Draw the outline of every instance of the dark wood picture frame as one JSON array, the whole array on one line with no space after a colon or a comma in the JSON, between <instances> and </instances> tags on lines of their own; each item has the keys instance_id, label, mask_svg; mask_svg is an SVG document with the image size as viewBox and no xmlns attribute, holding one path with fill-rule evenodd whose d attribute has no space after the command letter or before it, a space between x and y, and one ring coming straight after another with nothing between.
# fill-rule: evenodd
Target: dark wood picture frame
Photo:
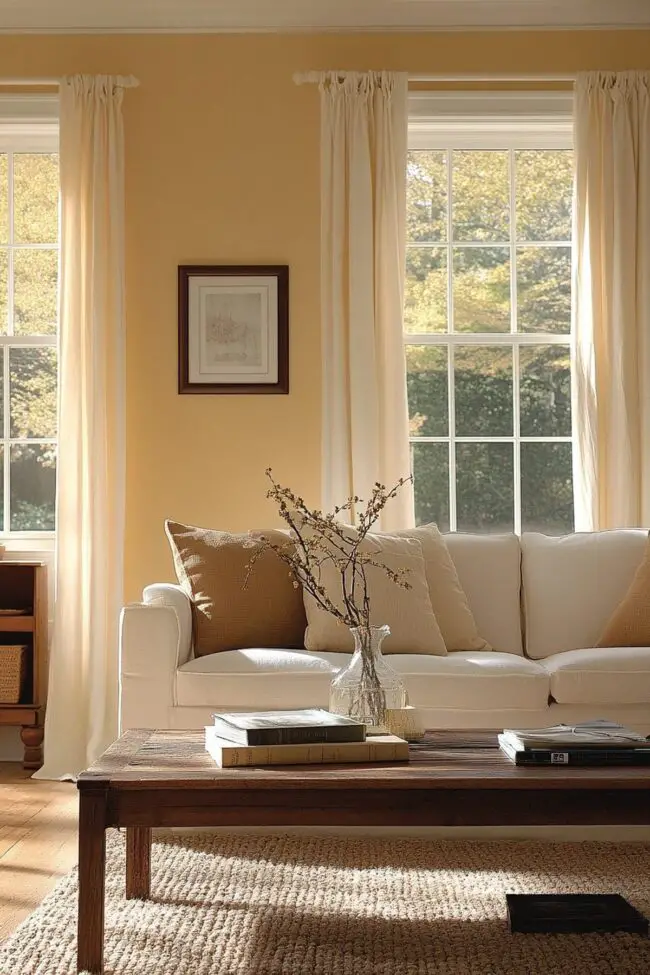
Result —
<instances>
[{"instance_id":1,"label":"dark wood picture frame","mask_svg":"<svg viewBox=\"0 0 650 975\"><path fill-rule=\"evenodd\" d=\"M178 394L289 394L289 265L179 265L178 271ZM204 382L190 381L190 359L189 350L190 328L190 281L196 277L240 277L245 278L274 277L277 282L277 382Z\"/></svg>"}]
</instances>

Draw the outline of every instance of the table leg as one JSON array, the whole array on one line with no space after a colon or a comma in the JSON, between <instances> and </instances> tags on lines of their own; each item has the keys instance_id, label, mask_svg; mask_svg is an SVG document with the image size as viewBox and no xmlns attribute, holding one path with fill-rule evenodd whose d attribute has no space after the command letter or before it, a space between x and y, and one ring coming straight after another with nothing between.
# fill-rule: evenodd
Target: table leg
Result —
<instances>
[{"instance_id":1,"label":"table leg","mask_svg":"<svg viewBox=\"0 0 650 975\"><path fill-rule=\"evenodd\" d=\"M105 873L106 789L91 788L80 791L79 820L79 882L77 972L87 971L95 975L101 975L103 967Z\"/></svg>"},{"instance_id":2,"label":"table leg","mask_svg":"<svg viewBox=\"0 0 650 975\"><path fill-rule=\"evenodd\" d=\"M150 894L151 860L151 828L140 826L126 828L126 899L147 899Z\"/></svg>"}]
</instances>

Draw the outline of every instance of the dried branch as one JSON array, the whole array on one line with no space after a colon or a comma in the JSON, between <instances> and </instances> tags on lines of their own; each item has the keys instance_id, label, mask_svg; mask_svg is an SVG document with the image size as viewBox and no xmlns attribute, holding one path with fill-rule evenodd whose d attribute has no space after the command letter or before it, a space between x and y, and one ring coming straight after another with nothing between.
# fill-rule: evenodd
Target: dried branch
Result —
<instances>
[{"instance_id":1,"label":"dried branch","mask_svg":"<svg viewBox=\"0 0 650 975\"><path fill-rule=\"evenodd\" d=\"M266 496L276 503L280 515L287 525L294 546L282 545L263 536L251 541L251 547L257 547L247 567L246 586L256 562L266 550L271 549L288 566L295 586L302 585L322 609L350 627L370 627L370 599L366 569L371 566L381 569L394 584L404 589L412 588L406 577L408 570L395 571L362 549L366 539L385 506L412 477L402 478L389 490L378 481L374 484L370 498L354 519L355 534L351 536L349 527L336 520L344 512L354 513L363 502L356 494L327 514L318 509L310 509L302 497L275 481L270 468L265 472L271 484ZM329 561L340 575L341 606L334 602L321 583L322 568Z\"/></svg>"}]
</instances>

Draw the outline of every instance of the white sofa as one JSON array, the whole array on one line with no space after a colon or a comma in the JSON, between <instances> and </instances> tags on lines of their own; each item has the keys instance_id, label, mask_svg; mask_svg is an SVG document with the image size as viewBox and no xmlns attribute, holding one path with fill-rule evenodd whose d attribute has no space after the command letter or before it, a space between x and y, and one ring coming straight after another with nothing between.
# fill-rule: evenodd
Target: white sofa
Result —
<instances>
[{"instance_id":1,"label":"white sofa","mask_svg":"<svg viewBox=\"0 0 650 975\"><path fill-rule=\"evenodd\" d=\"M446 657L422 655L392 655L389 662L404 676L411 703L422 709L428 728L536 726L600 716L622 721L650 733L650 648L593 648L609 617L625 593L645 552L647 532L631 530L552 537L532 533L521 536L453 534L445 536L480 632L493 648L491 652L450 652ZM142 602L125 606L121 619L121 729L136 727L192 729L209 722L212 711L327 706L331 678L350 659L348 654L257 648L237 650L193 658L191 602L178 586L163 583L146 587Z\"/></svg>"}]
</instances>

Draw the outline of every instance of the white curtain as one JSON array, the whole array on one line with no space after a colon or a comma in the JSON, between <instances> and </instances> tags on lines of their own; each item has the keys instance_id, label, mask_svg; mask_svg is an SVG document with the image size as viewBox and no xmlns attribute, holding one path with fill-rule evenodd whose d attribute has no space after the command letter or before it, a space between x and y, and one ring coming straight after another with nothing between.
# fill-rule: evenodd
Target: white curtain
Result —
<instances>
[{"instance_id":1,"label":"white curtain","mask_svg":"<svg viewBox=\"0 0 650 975\"><path fill-rule=\"evenodd\" d=\"M575 337L574 401L576 530L588 530L650 525L650 72L594 72L577 77L575 117L576 190L574 331Z\"/></svg>"},{"instance_id":2,"label":"white curtain","mask_svg":"<svg viewBox=\"0 0 650 975\"><path fill-rule=\"evenodd\" d=\"M135 81L107 76L75 76L62 80L60 94L61 231L59 432L57 507L56 596L45 731L45 763L37 778L72 778L99 755L118 734L118 615L122 604L125 446L124 415L124 145L122 113L123 90Z\"/></svg>"},{"instance_id":3,"label":"white curtain","mask_svg":"<svg viewBox=\"0 0 650 975\"><path fill-rule=\"evenodd\" d=\"M327 510L354 494L366 500L376 480L391 487L401 476L407 476L410 468L405 363L402 329L405 251L405 196L408 112L406 75L383 72L353 73L326 72L318 77L321 96L321 287L323 346L323 505ZM408 484L384 511L380 525L385 531L414 525L413 492Z\"/></svg>"}]
</instances>

